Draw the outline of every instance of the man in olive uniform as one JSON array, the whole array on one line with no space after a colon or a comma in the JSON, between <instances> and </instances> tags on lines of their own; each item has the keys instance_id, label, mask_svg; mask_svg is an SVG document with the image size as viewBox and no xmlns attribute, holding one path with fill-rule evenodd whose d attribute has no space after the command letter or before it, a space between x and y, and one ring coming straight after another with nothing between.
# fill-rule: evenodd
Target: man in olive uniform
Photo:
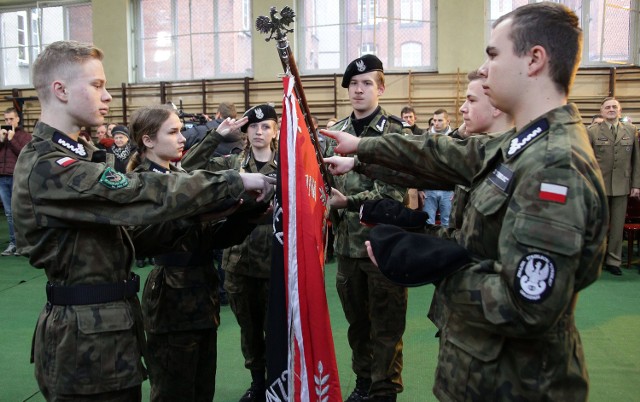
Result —
<instances>
[{"instance_id":1,"label":"man in olive uniform","mask_svg":"<svg viewBox=\"0 0 640 402\"><path fill-rule=\"evenodd\" d=\"M593 148L604 179L610 211L609 234L608 238L607 253L605 259L605 269L614 275L621 275L620 265L621 261L623 229L626 212L628 196L640 197L640 147L634 126L619 120L621 109L619 102L614 98L608 97L603 100L600 111L605 120L600 123L589 126L588 131L591 144Z\"/></svg>"},{"instance_id":2,"label":"man in olive uniform","mask_svg":"<svg viewBox=\"0 0 640 402\"><path fill-rule=\"evenodd\" d=\"M385 279L367 257L364 245L369 229L359 223L359 210L363 201L372 199L389 198L403 201L407 188L392 186L377 180L372 180L355 172L344 176L338 177L329 202L330 207L339 209L340 221L334 223L335 243L335 253L338 257L337 288L346 318L349 323L348 338L352 351L352 367L357 377L355 389L347 399L348 402L356 402L366 400L395 401L397 393L403 390L401 375L402 365L402 338L405 328L407 300L407 291ZM403 120L388 114L378 105L378 99L384 92L384 78L382 62L375 55L366 55L351 62L346 69L341 86L347 88L353 111L350 116L336 123L335 127L356 137L378 137L390 132L402 132ZM332 156L333 150L330 145L327 153Z\"/></svg>"},{"instance_id":3,"label":"man in olive uniform","mask_svg":"<svg viewBox=\"0 0 640 402\"><path fill-rule=\"evenodd\" d=\"M35 128L32 141L28 143L19 156L14 173L14 197L12 202L18 252L29 257L30 264L45 271L48 279L46 304L38 319L32 353L37 382L44 397L50 401L140 401L141 383L147 377L141 359L144 343L140 305L137 296L139 277L130 271L135 249L124 226L152 224L227 208L220 205L236 205L243 191L259 190L264 198L271 193L274 181L261 175L240 175L234 171L215 173L201 171L191 174L123 174L114 170L112 158L79 136L81 126L94 127L103 123L112 98L106 89L106 79L102 63L103 52L93 46L71 41L50 43L33 64L33 80L41 105L40 121Z\"/></svg>"},{"instance_id":4,"label":"man in olive uniform","mask_svg":"<svg viewBox=\"0 0 640 402\"><path fill-rule=\"evenodd\" d=\"M447 320L443 323L434 392L438 399L445 401L491 401L524 400L584 401L588 399L589 381L581 341L573 318L578 292L597 280L605 253L608 216L605 186L585 128L575 105L567 104L568 91L579 63L582 39L578 17L564 5L545 2L526 5L498 19L494 24L487 51L488 59L480 69L484 79L483 88L494 106L514 117L515 129L494 138L471 137L465 141L457 141L445 136L409 137L398 135L358 139L346 133L324 132L340 142L334 151L344 154L357 152L357 159L335 157L326 159L331 171L337 174L355 167L355 171L371 171L370 163L412 174L426 181L442 181L471 187L468 207L465 212L458 242L474 256L474 261L437 282L436 293L447 309ZM434 261L424 260L425 271ZM563 40L562 46L555 45L560 36Z\"/></svg>"}]
</instances>

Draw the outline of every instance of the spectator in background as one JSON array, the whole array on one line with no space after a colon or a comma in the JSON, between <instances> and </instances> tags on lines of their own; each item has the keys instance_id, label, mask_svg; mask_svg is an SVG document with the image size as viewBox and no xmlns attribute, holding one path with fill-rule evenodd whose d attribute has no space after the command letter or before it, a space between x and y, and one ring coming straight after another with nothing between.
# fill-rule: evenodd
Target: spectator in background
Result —
<instances>
[{"instance_id":1,"label":"spectator in background","mask_svg":"<svg viewBox=\"0 0 640 402\"><path fill-rule=\"evenodd\" d=\"M120 125L113 127L112 132L114 143L109 149L108 152L115 154L115 162L114 167L118 172L125 173L131 156L136 150L136 145L131 143L129 137L129 132L127 126Z\"/></svg>"},{"instance_id":2,"label":"spectator in background","mask_svg":"<svg viewBox=\"0 0 640 402\"><path fill-rule=\"evenodd\" d=\"M332 117L327 121L326 126L327 129L333 126L338 120L336 117Z\"/></svg>"},{"instance_id":3,"label":"spectator in background","mask_svg":"<svg viewBox=\"0 0 640 402\"><path fill-rule=\"evenodd\" d=\"M633 125L620 121L621 107L618 101L611 96L603 100L600 111L605 121L589 126L588 130L589 138L602 173L604 180L610 214L609 230L604 269L617 276L622 275L620 267L621 261L623 229L629 193L633 197L640 197L640 147L636 133L636 129Z\"/></svg>"},{"instance_id":4,"label":"spectator in background","mask_svg":"<svg viewBox=\"0 0 640 402\"><path fill-rule=\"evenodd\" d=\"M600 123L604 121L602 114L597 114L593 116L590 124L589 127L593 126Z\"/></svg>"},{"instance_id":5,"label":"spectator in background","mask_svg":"<svg viewBox=\"0 0 640 402\"><path fill-rule=\"evenodd\" d=\"M31 135L24 130L19 124L20 118L15 108L9 108L4 111L4 124L12 128L8 130L0 128L0 198L2 202L8 226L9 236L9 243L5 250L0 255L5 256L18 255L16 248L16 244L11 205L14 169L19 154L24 147L31 139Z\"/></svg>"},{"instance_id":6,"label":"spectator in background","mask_svg":"<svg viewBox=\"0 0 640 402\"><path fill-rule=\"evenodd\" d=\"M115 123L109 123L107 126L107 135L108 137L112 137L113 135L112 131L115 126L116 128L117 124Z\"/></svg>"},{"instance_id":7,"label":"spectator in background","mask_svg":"<svg viewBox=\"0 0 640 402\"><path fill-rule=\"evenodd\" d=\"M451 212L451 208L454 191L444 190L424 189L424 211L428 213L429 217L427 223L432 225L436 223L436 218L439 211L440 216L440 225L446 228L449 224L449 219ZM451 135L452 131L450 125L450 121L448 113L445 109L438 109L434 112L432 120L433 124L430 130L431 134Z\"/></svg>"},{"instance_id":8,"label":"spectator in background","mask_svg":"<svg viewBox=\"0 0 640 402\"><path fill-rule=\"evenodd\" d=\"M442 134L447 135L452 132L452 128L450 126L450 120L447 110L440 108L442 109L437 109L434 113L432 120L432 125L430 131L431 133Z\"/></svg>"},{"instance_id":9,"label":"spectator in background","mask_svg":"<svg viewBox=\"0 0 640 402\"><path fill-rule=\"evenodd\" d=\"M91 136L93 137L92 139L95 145L97 146L102 139L106 137L107 133L107 126L103 124L95 128L95 136Z\"/></svg>"},{"instance_id":10,"label":"spectator in background","mask_svg":"<svg viewBox=\"0 0 640 402\"><path fill-rule=\"evenodd\" d=\"M416 123L417 119L415 111L413 107L409 106L404 106L401 111L401 118L407 123L408 127L414 135L420 135L424 134L426 130L419 128Z\"/></svg>"},{"instance_id":11,"label":"spectator in background","mask_svg":"<svg viewBox=\"0 0 640 402\"><path fill-rule=\"evenodd\" d=\"M237 115L237 112L234 104L229 102L221 102L218 106L216 114L213 120L209 120L204 124L197 125L189 129L184 131L183 135L186 139L185 148L185 152L202 140L208 131L217 128L225 119L230 118L235 119ZM237 135L226 136L224 142L231 143L238 142L241 138ZM234 134L240 131L234 130ZM227 152L224 154L229 154L233 152Z\"/></svg>"}]
</instances>

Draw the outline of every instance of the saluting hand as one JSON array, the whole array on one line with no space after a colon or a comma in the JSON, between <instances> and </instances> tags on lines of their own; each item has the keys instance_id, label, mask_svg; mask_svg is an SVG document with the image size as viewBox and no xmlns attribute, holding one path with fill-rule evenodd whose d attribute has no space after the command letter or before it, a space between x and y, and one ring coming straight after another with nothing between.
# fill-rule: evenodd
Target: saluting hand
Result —
<instances>
[{"instance_id":1,"label":"saluting hand","mask_svg":"<svg viewBox=\"0 0 640 402\"><path fill-rule=\"evenodd\" d=\"M348 133L341 131L333 131L322 129L321 128L320 133L331 138L332 138L338 142L338 145L334 149L335 152L344 155L356 153L360 138Z\"/></svg>"},{"instance_id":2,"label":"saluting hand","mask_svg":"<svg viewBox=\"0 0 640 402\"><path fill-rule=\"evenodd\" d=\"M255 193L257 202L270 199L275 190L276 179L274 178L268 177L260 173L240 173L245 190L248 192Z\"/></svg>"},{"instance_id":3,"label":"saluting hand","mask_svg":"<svg viewBox=\"0 0 640 402\"><path fill-rule=\"evenodd\" d=\"M354 168L355 162L355 158L350 157L336 156L331 156L323 159L324 163L327 164L329 171L332 175L341 175L346 173L350 171Z\"/></svg>"},{"instance_id":4,"label":"saluting hand","mask_svg":"<svg viewBox=\"0 0 640 402\"><path fill-rule=\"evenodd\" d=\"M232 131L234 131L240 128L249 121L247 116L237 119L227 118L215 129L219 134L224 137Z\"/></svg>"}]
</instances>

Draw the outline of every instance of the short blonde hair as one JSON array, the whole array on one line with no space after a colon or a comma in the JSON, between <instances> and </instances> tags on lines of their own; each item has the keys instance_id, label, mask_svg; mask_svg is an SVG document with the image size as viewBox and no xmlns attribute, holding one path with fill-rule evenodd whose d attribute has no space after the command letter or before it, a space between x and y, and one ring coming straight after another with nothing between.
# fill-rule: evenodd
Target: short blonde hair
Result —
<instances>
[{"instance_id":1,"label":"short blonde hair","mask_svg":"<svg viewBox=\"0 0 640 402\"><path fill-rule=\"evenodd\" d=\"M92 45L75 41L59 41L49 44L38 56L33 65L33 83L39 98L41 102L50 100L50 92L48 88L51 83L57 79L62 78L66 79L74 71L74 67L84 63L92 59L103 60L104 54L100 49Z\"/></svg>"}]
</instances>

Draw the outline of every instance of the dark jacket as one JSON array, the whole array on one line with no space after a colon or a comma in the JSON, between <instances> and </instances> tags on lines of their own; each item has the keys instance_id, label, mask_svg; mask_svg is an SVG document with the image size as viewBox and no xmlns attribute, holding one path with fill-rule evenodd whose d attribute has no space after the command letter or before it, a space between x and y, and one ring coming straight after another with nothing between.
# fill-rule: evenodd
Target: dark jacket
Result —
<instances>
[{"instance_id":1,"label":"dark jacket","mask_svg":"<svg viewBox=\"0 0 640 402\"><path fill-rule=\"evenodd\" d=\"M0 175L13 175L17 159L20 152L31 139L31 135L20 127L17 127L14 136L11 141L7 138L2 142L0 142Z\"/></svg>"}]
</instances>

